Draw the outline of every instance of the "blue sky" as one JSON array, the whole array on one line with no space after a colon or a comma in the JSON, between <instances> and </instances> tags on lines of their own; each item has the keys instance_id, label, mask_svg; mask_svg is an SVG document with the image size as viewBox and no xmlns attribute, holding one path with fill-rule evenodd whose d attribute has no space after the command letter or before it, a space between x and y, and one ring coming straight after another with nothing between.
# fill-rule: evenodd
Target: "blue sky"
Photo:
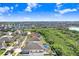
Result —
<instances>
[{"instance_id":1,"label":"blue sky","mask_svg":"<svg viewBox=\"0 0 79 59\"><path fill-rule=\"evenodd\" d=\"M77 3L0 3L0 21L79 21L79 4Z\"/></svg>"}]
</instances>

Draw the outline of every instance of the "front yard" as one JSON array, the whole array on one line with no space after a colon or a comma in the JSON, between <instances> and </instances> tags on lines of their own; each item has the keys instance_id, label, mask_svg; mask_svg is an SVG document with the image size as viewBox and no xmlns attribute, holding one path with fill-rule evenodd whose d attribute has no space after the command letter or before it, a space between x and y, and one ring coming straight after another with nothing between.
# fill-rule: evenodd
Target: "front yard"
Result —
<instances>
[{"instance_id":1,"label":"front yard","mask_svg":"<svg viewBox=\"0 0 79 59\"><path fill-rule=\"evenodd\" d=\"M5 53L5 50L0 50L0 57L4 51Z\"/></svg>"}]
</instances>

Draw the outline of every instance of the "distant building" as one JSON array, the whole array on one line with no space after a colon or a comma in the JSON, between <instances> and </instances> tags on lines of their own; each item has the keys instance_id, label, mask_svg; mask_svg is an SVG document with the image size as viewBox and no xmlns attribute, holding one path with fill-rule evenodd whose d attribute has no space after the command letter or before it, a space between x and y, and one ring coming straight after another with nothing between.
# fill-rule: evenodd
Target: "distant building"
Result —
<instances>
[{"instance_id":1,"label":"distant building","mask_svg":"<svg viewBox=\"0 0 79 59\"><path fill-rule=\"evenodd\" d=\"M27 32L28 35L32 34L30 33L32 32Z\"/></svg>"},{"instance_id":2,"label":"distant building","mask_svg":"<svg viewBox=\"0 0 79 59\"><path fill-rule=\"evenodd\" d=\"M21 30L17 29L15 32L15 34L21 34Z\"/></svg>"},{"instance_id":3,"label":"distant building","mask_svg":"<svg viewBox=\"0 0 79 59\"><path fill-rule=\"evenodd\" d=\"M7 35L12 35L12 32L7 32Z\"/></svg>"}]
</instances>

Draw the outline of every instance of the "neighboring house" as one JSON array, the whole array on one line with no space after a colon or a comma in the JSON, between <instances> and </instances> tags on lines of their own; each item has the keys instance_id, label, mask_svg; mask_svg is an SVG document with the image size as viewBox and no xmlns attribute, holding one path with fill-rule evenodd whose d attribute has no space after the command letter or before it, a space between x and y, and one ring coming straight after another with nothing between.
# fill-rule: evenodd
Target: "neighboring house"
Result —
<instances>
[{"instance_id":1,"label":"neighboring house","mask_svg":"<svg viewBox=\"0 0 79 59\"><path fill-rule=\"evenodd\" d=\"M3 41L8 42L13 42L15 40L13 36L9 36L5 35L6 36L2 36L0 39L0 43L5 42Z\"/></svg>"},{"instance_id":2,"label":"neighboring house","mask_svg":"<svg viewBox=\"0 0 79 59\"><path fill-rule=\"evenodd\" d=\"M0 45L0 49L2 49L2 45Z\"/></svg>"},{"instance_id":3,"label":"neighboring house","mask_svg":"<svg viewBox=\"0 0 79 59\"><path fill-rule=\"evenodd\" d=\"M27 34L30 35L32 33L28 31Z\"/></svg>"},{"instance_id":4,"label":"neighboring house","mask_svg":"<svg viewBox=\"0 0 79 59\"><path fill-rule=\"evenodd\" d=\"M12 32L7 32L7 35L12 35Z\"/></svg>"},{"instance_id":5,"label":"neighboring house","mask_svg":"<svg viewBox=\"0 0 79 59\"><path fill-rule=\"evenodd\" d=\"M0 49L6 49L7 47L5 43L3 42L4 43L0 44Z\"/></svg>"},{"instance_id":6,"label":"neighboring house","mask_svg":"<svg viewBox=\"0 0 79 59\"><path fill-rule=\"evenodd\" d=\"M29 50L26 48L21 48L22 51L20 53L21 56L29 56Z\"/></svg>"},{"instance_id":7,"label":"neighboring house","mask_svg":"<svg viewBox=\"0 0 79 59\"><path fill-rule=\"evenodd\" d=\"M28 55L33 56L39 55L40 56L44 55L44 48L42 47L43 46L37 43L31 42L26 43L26 45L23 49L22 47L22 52L20 53Z\"/></svg>"},{"instance_id":8,"label":"neighboring house","mask_svg":"<svg viewBox=\"0 0 79 59\"><path fill-rule=\"evenodd\" d=\"M1 26L0 25L0 30L3 30L5 28Z\"/></svg>"},{"instance_id":9,"label":"neighboring house","mask_svg":"<svg viewBox=\"0 0 79 59\"><path fill-rule=\"evenodd\" d=\"M21 34L22 32L22 31L18 29L13 33L17 34Z\"/></svg>"},{"instance_id":10,"label":"neighboring house","mask_svg":"<svg viewBox=\"0 0 79 59\"><path fill-rule=\"evenodd\" d=\"M0 39L0 49L6 49L7 47L6 41L7 42L13 42L15 40L13 36L2 36Z\"/></svg>"}]
</instances>

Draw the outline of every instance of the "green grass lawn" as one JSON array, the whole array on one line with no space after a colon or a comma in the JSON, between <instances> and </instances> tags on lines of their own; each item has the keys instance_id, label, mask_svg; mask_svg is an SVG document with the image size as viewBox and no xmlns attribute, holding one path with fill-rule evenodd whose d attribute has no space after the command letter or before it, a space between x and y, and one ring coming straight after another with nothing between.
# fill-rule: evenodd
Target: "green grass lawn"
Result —
<instances>
[{"instance_id":1,"label":"green grass lawn","mask_svg":"<svg viewBox=\"0 0 79 59\"><path fill-rule=\"evenodd\" d=\"M0 50L0 56L4 51L6 50Z\"/></svg>"}]
</instances>

